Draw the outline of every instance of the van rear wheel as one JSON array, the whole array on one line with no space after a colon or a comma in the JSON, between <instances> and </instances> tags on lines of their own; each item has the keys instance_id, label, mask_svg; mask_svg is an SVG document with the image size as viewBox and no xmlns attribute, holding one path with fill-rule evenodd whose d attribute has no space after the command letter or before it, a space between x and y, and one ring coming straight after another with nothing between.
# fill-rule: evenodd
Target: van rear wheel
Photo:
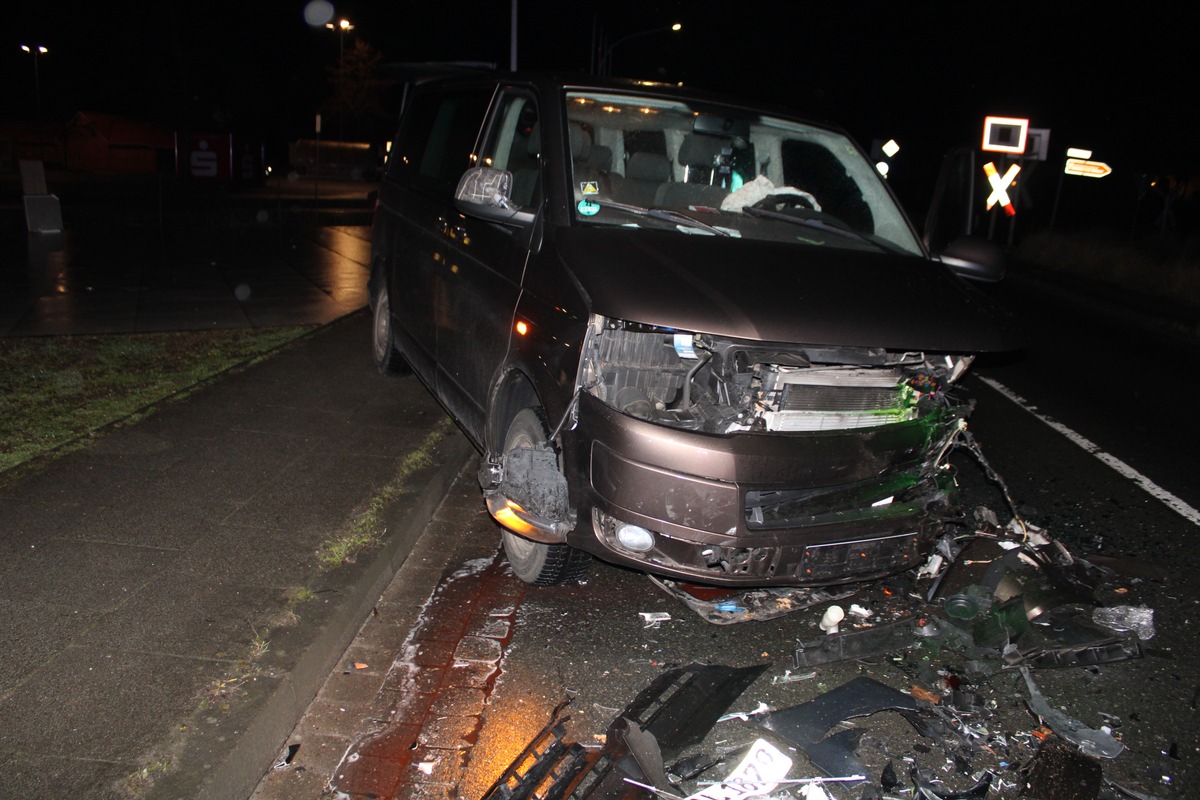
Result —
<instances>
[{"instance_id":1,"label":"van rear wheel","mask_svg":"<svg viewBox=\"0 0 1200 800\"><path fill-rule=\"evenodd\" d=\"M586 577L591 558L589 554L565 544L549 544L530 540L507 530L502 531L502 543L506 556L515 575L525 583L546 586L578 581ZM531 448L542 444L548 439L548 431L543 419L544 415L540 408L527 408L518 413L510 425L505 438L503 452L522 447Z\"/></svg>"}]
</instances>

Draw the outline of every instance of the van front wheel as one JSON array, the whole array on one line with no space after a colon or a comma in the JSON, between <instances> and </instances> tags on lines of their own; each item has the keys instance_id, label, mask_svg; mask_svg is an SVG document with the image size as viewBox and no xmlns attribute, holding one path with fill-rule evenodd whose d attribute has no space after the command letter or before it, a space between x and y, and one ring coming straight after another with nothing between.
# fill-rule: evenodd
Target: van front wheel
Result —
<instances>
[{"instance_id":1,"label":"van front wheel","mask_svg":"<svg viewBox=\"0 0 1200 800\"><path fill-rule=\"evenodd\" d=\"M502 543L506 556L515 575L525 583L546 586L578 581L586 577L591 558L589 554L564 544L550 544L532 541L505 529L502 533ZM547 440L548 434L541 408L527 408L518 413L510 425L504 441L504 453L519 447L531 448L541 445Z\"/></svg>"}]
</instances>

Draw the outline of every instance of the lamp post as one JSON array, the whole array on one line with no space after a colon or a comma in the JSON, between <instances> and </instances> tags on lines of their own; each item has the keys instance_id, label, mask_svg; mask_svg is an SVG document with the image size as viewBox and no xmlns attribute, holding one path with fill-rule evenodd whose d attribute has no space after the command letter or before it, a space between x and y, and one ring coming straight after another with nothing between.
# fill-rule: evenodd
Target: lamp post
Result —
<instances>
[{"instance_id":1,"label":"lamp post","mask_svg":"<svg viewBox=\"0 0 1200 800\"><path fill-rule=\"evenodd\" d=\"M346 33L354 29L354 25L347 18L340 18L336 24L329 22L325 23L326 28L337 31L339 44L338 79L338 94L339 140L344 141L344 113L345 93L344 86L345 76L344 53L344 38Z\"/></svg>"},{"instance_id":2,"label":"lamp post","mask_svg":"<svg viewBox=\"0 0 1200 800\"><path fill-rule=\"evenodd\" d=\"M41 45L31 45L19 44L21 50L31 55L33 59L35 84L35 100L38 120L41 118L40 91L40 82L38 64L38 56L48 53L48 48Z\"/></svg>"},{"instance_id":3,"label":"lamp post","mask_svg":"<svg viewBox=\"0 0 1200 800\"><path fill-rule=\"evenodd\" d=\"M342 18L337 23L329 22L325 23L325 28L337 31L339 35L339 65L344 55L344 34L354 29L354 25L346 18Z\"/></svg>"},{"instance_id":4,"label":"lamp post","mask_svg":"<svg viewBox=\"0 0 1200 800\"><path fill-rule=\"evenodd\" d=\"M667 27L660 26L626 35L617 39L603 48L597 64L597 72L601 75L612 75L612 59L613 51L620 45L633 39L659 33L679 32L682 28L682 23L677 22Z\"/></svg>"}]
</instances>

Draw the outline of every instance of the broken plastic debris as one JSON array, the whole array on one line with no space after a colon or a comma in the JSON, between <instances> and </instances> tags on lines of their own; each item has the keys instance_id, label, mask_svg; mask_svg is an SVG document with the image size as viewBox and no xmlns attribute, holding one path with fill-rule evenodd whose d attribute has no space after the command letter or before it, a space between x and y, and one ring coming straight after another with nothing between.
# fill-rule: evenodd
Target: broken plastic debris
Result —
<instances>
[{"instance_id":1,"label":"broken plastic debris","mask_svg":"<svg viewBox=\"0 0 1200 800\"><path fill-rule=\"evenodd\" d=\"M864 773L854 752L862 731L853 729L841 731L825 736L838 722L857 717L868 716L883 710L918 711L918 706L913 698L870 678L859 677L803 704L771 713L760 723L762 727L777 734L804 751L816 768L831 776Z\"/></svg>"},{"instance_id":2,"label":"broken plastic debris","mask_svg":"<svg viewBox=\"0 0 1200 800\"><path fill-rule=\"evenodd\" d=\"M1078 645L1061 647L1048 647L1019 651L1015 646L1004 651L1003 658L1008 666L1024 665L1038 669L1091 666L1138 658L1143 655L1139 642L1119 639L1110 639Z\"/></svg>"},{"instance_id":3,"label":"broken plastic debris","mask_svg":"<svg viewBox=\"0 0 1200 800\"><path fill-rule=\"evenodd\" d=\"M300 744L291 744L286 746L273 766L273 769L278 770L283 769L291 764L300 747Z\"/></svg>"},{"instance_id":4,"label":"broken plastic debris","mask_svg":"<svg viewBox=\"0 0 1200 800\"><path fill-rule=\"evenodd\" d=\"M598 754L577 743L564 742L567 700L554 709L550 721L514 760L484 796L484 800L510 800L514 797L539 797L545 800L561 800L570 787L572 800L643 796L621 792L626 777L652 788L643 790L664 795L658 784L666 785L663 757L675 757L682 749L700 743L719 717L768 666L737 668L696 663L664 672L648 686L610 723Z\"/></svg>"},{"instance_id":5,"label":"broken plastic debris","mask_svg":"<svg viewBox=\"0 0 1200 800\"><path fill-rule=\"evenodd\" d=\"M784 684L809 680L816 677L817 673L813 671L802 673L794 673L789 669L785 669L784 674L772 677L772 684Z\"/></svg>"},{"instance_id":6,"label":"broken plastic debris","mask_svg":"<svg viewBox=\"0 0 1200 800\"><path fill-rule=\"evenodd\" d=\"M867 619L872 616L872 612L868 609L858 604L851 604L849 608L849 615L862 619Z\"/></svg>"},{"instance_id":7,"label":"broken plastic debris","mask_svg":"<svg viewBox=\"0 0 1200 800\"><path fill-rule=\"evenodd\" d=\"M670 621L672 618L668 612L638 612L642 619L646 629L659 627L662 622Z\"/></svg>"},{"instance_id":8,"label":"broken plastic debris","mask_svg":"<svg viewBox=\"0 0 1200 800\"><path fill-rule=\"evenodd\" d=\"M840 623L845 617L845 611L839 605L832 605L826 610L819 623L819 628L827 634L834 634L838 633Z\"/></svg>"},{"instance_id":9,"label":"broken plastic debris","mask_svg":"<svg viewBox=\"0 0 1200 800\"><path fill-rule=\"evenodd\" d=\"M1027 706L1047 725L1058 735L1080 748L1084 753L1109 759L1117 757L1125 749L1123 743L1103 731L1088 728L1079 721L1050 706L1036 685L1028 667L1022 666L1020 669L1031 696Z\"/></svg>"},{"instance_id":10,"label":"broken plastic debris","mask_svg":"<svg viewBox=\"0 0 1200 800\"><path fill-rule=\"evenodd\" d=\"M986 798L991 788L992 782L995 776L992 772L986 771L973 787L964 791L939 792L932 783L924 779L915 767L911 770L911 776L916 790L915 797L925 800L970 800Z\"/></svg>"},{"instance_id":11,"label":"broken plastic debris","mask_svg":"<svg viewBox=\"0 0 1200 800\"><path fill-rule=\"evenodd\" d=\"M792 663L795 669L809 668L825 664L880 655L916 646L916 636L923 635L917 630L917 625L934 624L927 620L918 621L917 617L906 617L894 622L863 629L830 634L817 641L798 642Z\"/></svg>"},{"instance_id":12,"label":"broken plastic debris","mask_svg":"<svg viewBox=\"0 0 1200 800\"><path fill-rule=\"evenodd\" d=\"M759 716L770 713L772 709L767 704L760 701L755 710L748 712L732 712L724 715L718 718L717 722L729 721L735 718L748 723L750 717L755 716Z\"/></svg>"},{"instance_id":13,"label":"broken plastic debris","mask_svg":"<svg viewBox=\"0 0 1200 800\"><path fill-rule=\"evenodd\" d=\"M1094 608L1092 614L1092 618L1094 622L1121 633L1132 632L1142 641L1147 641L1153 638L1155 634L1154 617L1154 610L1144 606L1133 606L1123 605L1104 608Z\"/></svg>"},{"instance_id":14,"label":"broken plastic debris","mask_svg":"<svg viewBox=\"0 0 1200 800\"><path fill-rule=\"evenodd\" d=\"M801 795L804 800L832 800L831 796L826 792L819 783L806 784L801 791Z\"/></svg>"},{"instance_id":15,"label":"broken plastic debris","mask_svg":"<svg viewBox=\"0 0 1200 800\"><path fill-rule=\"evenodd\" d=\"M356 670L362 670L367 669L369 665L363 662L354 662L353 665Z\"/></svg>"},{"instance_id":16,"label":"broken plastic debris","mask_svg":"<svg viewBox=\"0 0 1200 800\"><path fill-rule=\"evenodd\" d=\"M934 553L929 558L924 565L919 568L917 574L918 578L928 577L936 575L940 571L945 559L941 554Z\"/></svg>"},{"instance_id":17,"label":"broken plastic debris","mask_svg":"<svg viewBox=\"0 0 1200 800\"><path fill-rule=\"evenodd\" d=\"M436 759L432 761L424 761L417 764L416 767L420 772L426 775L431 775L438 762Z\"/></svg>"},{"instance_id":18,"label":"broken plastic debris","mask_svg":"<svg viewBox=\"0 0 1200 800\"><path fill-rule=\"evenodd\" d=\"M1011 535L1021 537L1026 543L1035 547L1043 547L1051 543L1051 539L1046 535L1043 529L1019 518L1013 517L1005 528Z\"/></svg>"},{"instance_id":19,"label":"broken plastic debris","mask_svg":"<svg viewBox=\"0 0 1200 800\"><path fill-rule=\"evenodd\" d=\"M724 591L714 596L710 587L701 587L647 575L654 584L689 607L709 623L721 625L757 620L773 619L795 611L828 602L841 600L854 595L858 590L854 585L834 590L818 588L776 587L754 590Z\"/></svg>"}]
</instances>

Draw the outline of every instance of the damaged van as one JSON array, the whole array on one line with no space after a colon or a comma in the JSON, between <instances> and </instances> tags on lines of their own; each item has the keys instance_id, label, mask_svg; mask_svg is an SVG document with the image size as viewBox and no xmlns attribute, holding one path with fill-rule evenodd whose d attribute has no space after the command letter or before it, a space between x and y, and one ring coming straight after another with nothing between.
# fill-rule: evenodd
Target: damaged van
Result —
<instances>
[{"instance_id":1,"label":"damaged van","mask_svg":"<svg viewBox=\"0 0 1200 800\"><path fill-rule=\"evenodd\" d=\"M998 278L995 266L959 254L933 259L863 151L837 128L677 87L641 82L469 73L412 83L389 156L375 211L369 289L375 362L385 374L412 368L482 453L480 483L514 573L529 583L550 584L582 578L592 556L671 579L714 585L816 586L875 578L918 565L955 511L954 479L945 458L969 410L953 389L976 353L1009 349L1008 317L960 277Z\"/></svg>"}]
</instances>

